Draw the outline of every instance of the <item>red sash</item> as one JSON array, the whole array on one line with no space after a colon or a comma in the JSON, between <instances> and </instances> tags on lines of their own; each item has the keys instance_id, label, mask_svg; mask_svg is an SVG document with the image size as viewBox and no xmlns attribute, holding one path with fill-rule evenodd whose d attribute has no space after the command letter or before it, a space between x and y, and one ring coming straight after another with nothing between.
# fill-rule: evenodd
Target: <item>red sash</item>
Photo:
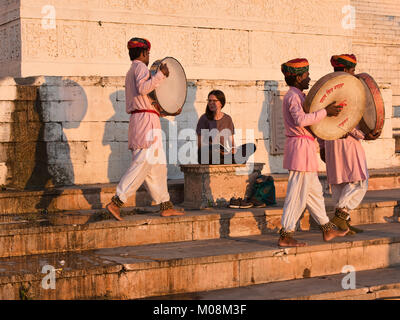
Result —
<instances>
[{"instance_id":1,"label":"red sash","mask_svg":"<svg viewBox=\"0 0 400 320\"><path fill-rule=\"evenodd\" d=\"M315 139L313 137L305 135L300 135L298 136L288 136L286 137L295 138L304 138L314 141Z\"/></svg>"},{"instance_id":2,"label":"red sash","mask_svg":"<svg viewBox=\"0 0 400 320\"><path fill-rule=\"evenodd\" d=\"M129 113L132 113L130 114L139 113L147 112L149 113L153 113L159 116L160 118L160 115L157 111L153 110L143 109L145 110L135 110Z\"/></svg>"}]
</instances>

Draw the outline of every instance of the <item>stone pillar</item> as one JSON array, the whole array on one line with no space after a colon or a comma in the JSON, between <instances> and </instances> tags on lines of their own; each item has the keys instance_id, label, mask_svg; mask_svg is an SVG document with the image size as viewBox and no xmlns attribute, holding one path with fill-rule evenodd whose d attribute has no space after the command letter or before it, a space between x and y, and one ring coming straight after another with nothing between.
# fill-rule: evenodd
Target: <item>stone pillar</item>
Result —
<instances>
[{"instance_id":1,"label":"stone pillar","mask_svg":"<svg viewBox=\"0 0 400 320\"><path fill-rule=\"evenodd\" d=\"M250 164L210 165L193 164L180 166L181 170L184 174L184 207L189 208L198 209L215 206L226 206L232 197L239 197L244 198L250 195L252 186L255 180L261 173L264 163L252 163Z\"/></svg>"}]
</instances>

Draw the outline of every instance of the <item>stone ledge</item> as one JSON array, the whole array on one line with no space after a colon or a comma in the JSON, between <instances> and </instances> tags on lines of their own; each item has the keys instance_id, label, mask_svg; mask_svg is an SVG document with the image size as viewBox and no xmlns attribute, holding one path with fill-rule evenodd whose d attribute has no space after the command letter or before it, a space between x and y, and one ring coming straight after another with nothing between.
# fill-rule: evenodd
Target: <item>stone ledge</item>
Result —
<instances>
[{"instance_id":1,"label":"stone ledge","mask_svg":"<svg viewBox=\"0 0 400 320\"><path fill-rule=\"evenodd\" d=\"M105 215L105 209L60 213L45 215L6 215L0 216L0 257L59 252L89 250L99 248L105 248L174 242L249 236L267 234L276 234L281 227L281 219L283 200L278 200L278 206L255 209L208 208L204 210L186 211L186 215L175 217L159 217L158 208L140 208L136 211L148 212L144 214L132 214L133 208L123 208L124 221L116 221ZM352 220L354 225L376 223L399 223L400 211L397 202L387 201L374 202L368 195L364 203L352 213ZM307 210L300 221L300 230L315 230L315 225ZM331 202L328 198L326 204L329 217L333 214L333 207ZM339 245L347 247L348 242ZM348 238L356 241L356 236ZM304 249L298 248L299 252Z\"/></svg>"},{"instance_id":2,"label":"stone ledge","mask_svg":"<svg viewBox=\"0 0 400 320\"><path fill-rule=\"evenodd\" d=\"M400 268L395 266L382 269L362 271L357 270L356 289L352 289L344 290L341 285L344 275L343 273L327 276L304 279L300 279L278 282L236 288L190 293L153 297L149 300L157 299L165 300L234 300L238 299L253 300L355 300L374 300L380 298L395 298L400 296Z\"/></svg>"},{"instance_id":3,"label":"stone ledge","mask_svg":"<svg viewBox=\"0 0 400 320\"><path fill-rule=\"evenodd\" d=\"M330 243L323 243L320 232L300 233L297 238L309 243L309 247L280 249L276 245L277 235L268 235L190 242L94 250L77 253L61 253L0 259L0 267L3 271L0 277L0 299L18 299L20 291L23 287L27 288L26 295L32 299L81 299L107 296L117 299L132 299L163 295L229 288L281 281L331 275L340 273L344 265L352 265L359 271L391 267L399 264L400 230L396 225L371 225L366 227L366 233L357 236L357 241L352 241L347 238L336 239ZM41 285L43 263L51 265L58 269L56 274L57 290L44 290ZM344 249L343 243L350 243Z\"/></svg>"}]
</instances>

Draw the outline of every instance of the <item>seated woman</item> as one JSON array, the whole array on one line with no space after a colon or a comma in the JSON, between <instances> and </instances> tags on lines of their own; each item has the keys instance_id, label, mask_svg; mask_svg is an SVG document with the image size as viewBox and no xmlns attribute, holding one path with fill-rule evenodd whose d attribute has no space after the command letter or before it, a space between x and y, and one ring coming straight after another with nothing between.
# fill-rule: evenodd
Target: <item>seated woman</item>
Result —
<instances>
[{"instance_id":1,"label":"seated woman","mask_svg":"<svg viewBox=\"0 0 400 320\"><path fill-rule=\"evenodd\" d=\"M208 95L208 101L205 114L202 115L198 121L196 131L198 139L198 162L201 164L244 164L248 159L256 150L256 146L252 143L246 144L236 148L234 141L234 125L231 117L221 111L224 106L226 101L224 93L219 90L213 90Z\"/></svg>"}]
</instances>

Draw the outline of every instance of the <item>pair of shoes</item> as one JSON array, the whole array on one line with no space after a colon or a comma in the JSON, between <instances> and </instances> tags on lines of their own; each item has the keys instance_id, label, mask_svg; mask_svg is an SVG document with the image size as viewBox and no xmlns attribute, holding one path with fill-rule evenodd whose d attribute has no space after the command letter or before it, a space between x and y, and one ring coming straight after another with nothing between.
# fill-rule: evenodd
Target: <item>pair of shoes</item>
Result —
<instances>
[{"instance_id":1,"label":"pair of shoes","mask_svg":"<svg viewBox=\"0 0 400 320\"><path fill-rule=\"evenodd\" d=\"M228 206L231 208L240 208L242 209L249 208L253 207L253 204L244 200L245 199L239 198L233 198L235 197L231 198Z\"/></svg>"},{"instance_id":2,"label":"pair of shoes","mask_svg":"<svg viewBox=\"0 0 400 320\"><path fill-rule=\"evenodd\" d=\"M251 198L249 201L253 206L255 208L262 208L266 207L266 204L265 203L260 201L255 198Z\"/></svg>"}]
</instances>

